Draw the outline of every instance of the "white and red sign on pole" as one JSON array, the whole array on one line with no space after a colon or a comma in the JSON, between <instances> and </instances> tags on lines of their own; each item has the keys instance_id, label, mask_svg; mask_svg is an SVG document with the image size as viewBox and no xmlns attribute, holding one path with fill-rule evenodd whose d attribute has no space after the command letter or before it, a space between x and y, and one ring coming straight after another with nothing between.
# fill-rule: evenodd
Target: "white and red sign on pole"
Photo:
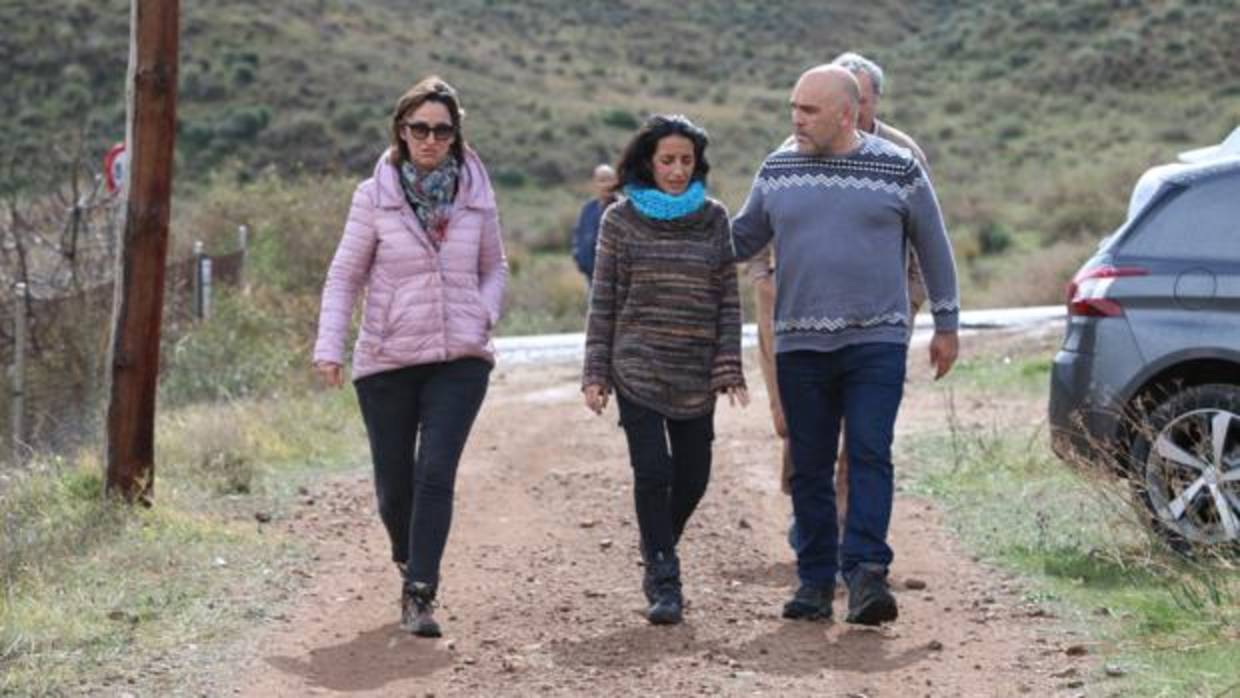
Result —
<instances>
[{"instance_id":1,"label":"white and red sign on pole","mask_svg":"<svg viewBox=\"0 0 1240 698\"><path fill-rule=\"evenodd\" d=\"M128 156L124 143L116 143L105 153L104 164L105 185L110 193L115 194L124 190L127 185Z\"/></svg>"}]
</instances>

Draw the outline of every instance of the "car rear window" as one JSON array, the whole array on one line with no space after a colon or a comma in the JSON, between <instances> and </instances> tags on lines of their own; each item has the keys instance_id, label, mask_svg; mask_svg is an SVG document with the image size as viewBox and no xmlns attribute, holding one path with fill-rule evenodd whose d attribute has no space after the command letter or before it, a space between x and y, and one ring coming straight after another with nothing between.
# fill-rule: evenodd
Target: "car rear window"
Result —
<instances>
[{"instance_id":1,"label":"car rear window","mask_svg":"<svg viewBox=\"0 0 1240 698\"><path fill-rule=\"evenodd\" d=\"M1220 176L1193 183L1187 189L1167 194L1121 243L1124 253L1139 256L1240 260L1240 176Z\"/></svg>"}]
</instances>

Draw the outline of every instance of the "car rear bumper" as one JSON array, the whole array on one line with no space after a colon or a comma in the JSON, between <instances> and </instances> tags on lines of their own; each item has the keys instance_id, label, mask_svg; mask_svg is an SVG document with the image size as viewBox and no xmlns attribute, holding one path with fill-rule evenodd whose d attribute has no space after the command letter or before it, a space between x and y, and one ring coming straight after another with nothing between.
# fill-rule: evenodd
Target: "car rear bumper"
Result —
<instances>
[{"instance_id":1,"label":"car rear bumper","mask_svg":"<svg viewBox=\"0 0 1240 698\"><path fill-rule=\"evenodd\" d=\"M1052 450L1062 460L1079 466L1115 465L1121 421L1122 405L1104 397L1108 393L1099 390L1096 367L1099 360L1093 355L1061 349L1056 355L1052 366L1048 414Z\"/></svg>"}]
</instances>

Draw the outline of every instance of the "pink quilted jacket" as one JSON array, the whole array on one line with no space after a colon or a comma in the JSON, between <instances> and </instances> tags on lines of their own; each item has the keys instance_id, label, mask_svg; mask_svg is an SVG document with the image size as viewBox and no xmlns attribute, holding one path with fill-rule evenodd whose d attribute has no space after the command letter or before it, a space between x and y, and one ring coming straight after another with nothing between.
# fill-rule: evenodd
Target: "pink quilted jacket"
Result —
<instances>
[{"instance_id":1,"label":"pink quilted jacket","mask_svg":"<svg viewBox=\"0 0 1240 698\"><path fill-rule=\"evenodd\" d=\"M495 196L487 174L476 153L468 151L445 241L437 252L404 197L396 169L383 154L371 178L357 186L342 238L329 268L323 292L314 360L341 364L356 298L364 288L365 300L360 330L353 354L353 378L412 365L446 361L464 357L479 357L494 363L494 350L490 334L499 319L507 280L507 263L501 240Z\"/></svg>"}]
</instances>

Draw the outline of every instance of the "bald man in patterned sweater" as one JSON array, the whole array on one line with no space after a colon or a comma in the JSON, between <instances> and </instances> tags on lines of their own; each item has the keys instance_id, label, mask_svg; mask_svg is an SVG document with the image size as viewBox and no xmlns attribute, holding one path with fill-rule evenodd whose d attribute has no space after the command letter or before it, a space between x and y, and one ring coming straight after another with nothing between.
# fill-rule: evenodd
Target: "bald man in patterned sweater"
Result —
<instances>
[{"instance_id":1,"label":"bald man in patterned sweater","mask_svg":"<svg viewBox=\"0 0 1240 698\"><path fill-rule=\"evenodd\" d=\"M774 275L774 259L769 246L744 266L754 288L759 338L759 362L767 389L773 425L782 445L780 477L781 489L786 494L790 493L791 460L786 425L776 383L773 338L773 319L775 294ZM908 149L928 175L930 166L924 152L909 135L877 118L878 105L885 86L885 73L879 65L860 54L848 52L836 57L831 63L848 69L858 81L860 100L858 112L858 130L874 135ZM911 318L917 315L926 298L925 287L915 253L910 246L908 260L908 287ZM841 526L845 515L848 489L848 464L846 447L842 445L837 458L836 475L837 508ZM781 149L796 147L795 138L791 136L781 145ZM790 528L789 539L795 548L795 524Z\"/></svg>"},{"instance_id":2,"label":"bald man in patterned sweater","mask_svg":"<svg viewBox=\"0 0 1240 698\"><path fill-rule=\"evenodd\" d=\"M797 534L795 543L800 586L782 611L790 619L829 619L837 570L848 585L848 621L870 626L897 619L898 608L885 580L894 555L887 541L894 495L892 448L895 422L903 392L909 334L912 328L907 281L908 246L914 247L925 278L935 330L928 349L936 380L950 371L958 352L959 303L954 258L930 177L909 150L856 129L861 87L848 69L830 64L809 70L799 79L791 97L795 148L775 151L761 165L743 209L733 221L733 242L738 259L747 259L772 242L776 259L774 329L777 384L787 424L793 468L790 483ZM850 465L848 506L842 539L839 532L833 474L841 429L845 432Z\"/></svg>"}]
</instances>

